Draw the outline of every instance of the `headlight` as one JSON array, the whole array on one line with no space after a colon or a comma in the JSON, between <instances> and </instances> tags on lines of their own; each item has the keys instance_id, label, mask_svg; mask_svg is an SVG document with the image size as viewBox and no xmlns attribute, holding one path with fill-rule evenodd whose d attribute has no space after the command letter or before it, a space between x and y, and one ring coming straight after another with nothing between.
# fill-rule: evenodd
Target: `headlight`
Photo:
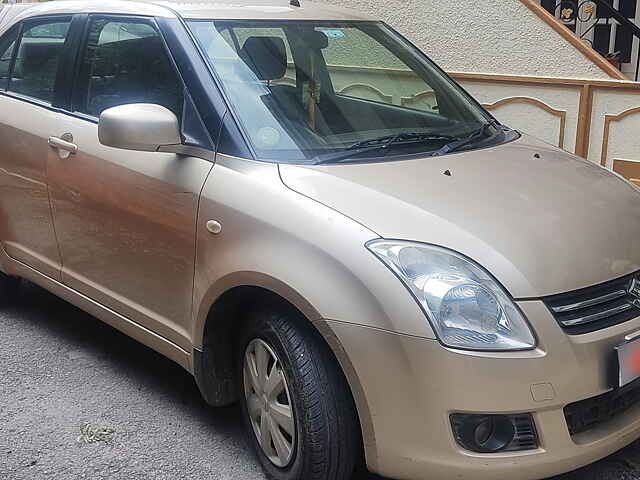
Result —
<instances>
[{"instance_id":1,"label":"headlight","mask_svg":"<svg viewBox=\"0 0 640 480\"><path fill-rule=\"evenodd\" d=\"M484 351L533 349L536 344L534 336L525 319L503 288L482 268L468 259L447 249L418 243L390 240L375 240L367 243L367 248L386 264L403 282L411 292L425 312L441 342L448 347Z\"/></svg>"}]
</instances>

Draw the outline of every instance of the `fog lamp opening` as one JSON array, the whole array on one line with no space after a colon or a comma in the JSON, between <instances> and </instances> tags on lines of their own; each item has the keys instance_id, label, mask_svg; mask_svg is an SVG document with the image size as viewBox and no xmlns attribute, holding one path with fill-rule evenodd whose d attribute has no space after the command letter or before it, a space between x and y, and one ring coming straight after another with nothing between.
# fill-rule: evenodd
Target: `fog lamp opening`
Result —
<instances>
[{"instance_id":1,"label":"fog lamp opening","mask_svg":"<svg viewBox=\"0 0 640 480\"><path fill-rule=\"evenodd\" d=\"M519 415L467 414L452 414L450 418L454 436L459 445L470 451L480 453L494 453L508 451L530 450L538 447L538 441L533 418L530 414Z\"/></svg>"}]
</instances>

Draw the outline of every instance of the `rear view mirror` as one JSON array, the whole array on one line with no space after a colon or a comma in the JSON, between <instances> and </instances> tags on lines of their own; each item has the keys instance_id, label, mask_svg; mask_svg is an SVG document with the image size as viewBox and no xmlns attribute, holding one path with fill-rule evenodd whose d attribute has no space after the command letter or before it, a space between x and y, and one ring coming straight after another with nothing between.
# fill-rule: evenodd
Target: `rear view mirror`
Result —
<instances>
[{"instance_id":1,"label":"rear view mirror","mask_svg":"<svg viewBox=\"0 0 640 480\"><path fill-rule=\"evenodd\" d=\"M157 151L162 147L181 144L181 138L178 119L174 113L162 106L154 104L145 104L140 103L117 106L103 111L99 118L98 129L98 135L100 143L106 146L122 149L141 151Z\"/></svg>"}]
</instances>

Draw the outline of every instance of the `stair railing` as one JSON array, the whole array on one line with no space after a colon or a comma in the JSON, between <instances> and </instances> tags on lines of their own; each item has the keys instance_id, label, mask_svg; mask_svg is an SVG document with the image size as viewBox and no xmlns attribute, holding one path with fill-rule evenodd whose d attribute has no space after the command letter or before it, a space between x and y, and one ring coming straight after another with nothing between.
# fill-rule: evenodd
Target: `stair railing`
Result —
<instances>
[{"instance_id":1,"label":"stair railing","mask_svg":"<svg viewBox=\"0 0 640 480\"><path fill-rule=\"evenodd\" d=\"M613 18L620 25L628 28L633 37L638 39L639 43L638 47L635 53L635 81L639 81L640 71L640 27L631 21L615 8L606 0L559 0L556 4L556 16L569 27L580 24L592 23L585 31L581 32L576 28L576 33L582 39L594 45L587 37L590 32L595 29L597 25L601 24L599 20L606 20L608 24ZM633 56L633 41L631 46L632 58Z\"/></svg>"}]
</instances>

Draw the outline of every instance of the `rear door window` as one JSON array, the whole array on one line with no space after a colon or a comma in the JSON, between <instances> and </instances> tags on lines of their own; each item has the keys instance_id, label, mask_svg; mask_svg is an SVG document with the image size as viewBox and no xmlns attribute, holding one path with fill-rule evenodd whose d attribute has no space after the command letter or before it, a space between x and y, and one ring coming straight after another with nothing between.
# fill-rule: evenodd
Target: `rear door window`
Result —
<instances>
[{"instance_id":1,"label":"rear door window","mask_svg":"<svg viewBox=\"0 0 640 480\"><path fill-rule=\"evenodd\" d=\"M136 103L150 103L162 105L175 113L180 119L183 102L183 85L172 63L159 33L151 21L140 19L92 17L90 22L86 47L83 53L80 76L80 94L75 104L75 110L97 118L105 109L120 105Z\"/></svg>"},{"instance_id":2,"label":"rear door window","mask_svg":"<svg viewBox=\"0 0 640 480\"><path fill-rule=\"evenodd\" d=\"M70 18L49 19L26 23L23 27L23 31L15 59L8 90L22 95L43 101L50 104L53 98L60 61L63 55L66 40L71 22Z\"/></svg>"}]
</instances>

